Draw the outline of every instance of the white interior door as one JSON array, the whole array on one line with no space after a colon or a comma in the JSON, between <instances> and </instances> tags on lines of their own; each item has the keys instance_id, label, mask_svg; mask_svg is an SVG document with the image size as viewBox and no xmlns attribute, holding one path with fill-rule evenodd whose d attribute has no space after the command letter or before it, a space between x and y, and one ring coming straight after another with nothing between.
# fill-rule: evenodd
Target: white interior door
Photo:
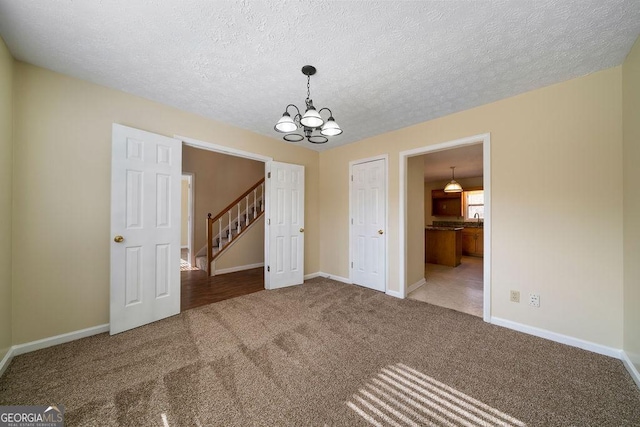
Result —
<instances>
[{"instance_id":1,"label":"white interior door","mask_svg":"<svg viewBox=\"0 0 640 427\"><path fill-rule=\"evenodd\" d=\"M272 289L301 284L304 280L304 166L271 161L266 163L266 196L265 212L266 216L265 233L265 289Z\"/></svg>"},{"instance_id":2,"label":"white interior door","mask_svg":"<svg viewBox=\"0 0 640 427\"><path fill-rule=\"evenodd\" d=\"M181 141L136 129L114 124L112 132L111 240L110 313L110 333L114 334L180 313L180 259Z\"/></svg>"},{"instance_id":3,"label":"white interior door","mask_svg":"<svg viewBox=\"0 0 640 427\"><path fill-rule=\"evenodd\" d=\"M386 291L386 199L387 195L386 182L386 162L383 158L352 165L350 200L351 210L351 279L353 283L380 291Z\"/></svg>"}]
</instances>

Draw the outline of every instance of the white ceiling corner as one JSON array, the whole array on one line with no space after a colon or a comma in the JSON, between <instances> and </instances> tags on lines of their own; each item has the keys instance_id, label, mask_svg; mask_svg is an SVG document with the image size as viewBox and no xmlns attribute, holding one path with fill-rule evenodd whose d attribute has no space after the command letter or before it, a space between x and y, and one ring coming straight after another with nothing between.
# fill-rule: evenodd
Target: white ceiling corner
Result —
<instances>
[{"instance_id":1,"label":"white ceiling corner","mask_svg":"<svg viewBox=\"0 0 640 427\"><path fill-rule=\"evenodd\" d=\"M0 0L0 33L16 59L88 81L131 93L280 140L273 127L289 102L303 108L306 95L306 77L299 71L304 64L315 65L319 72L311 78L311 94L316 107L330 107L344 132L323 145L299 144L320 151L356 141L621 64L640 33L640 0L440 1L360 1L354 2L270 0L261 2L122 0L32 0L28 1Z\"/></svg>"}]
</instances>

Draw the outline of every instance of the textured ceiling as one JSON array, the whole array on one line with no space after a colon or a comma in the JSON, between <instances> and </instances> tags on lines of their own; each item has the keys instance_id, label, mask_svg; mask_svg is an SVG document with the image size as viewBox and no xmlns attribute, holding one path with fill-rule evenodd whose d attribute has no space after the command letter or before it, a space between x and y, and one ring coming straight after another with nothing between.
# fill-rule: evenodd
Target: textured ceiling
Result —
<instances>
[{"instance_id":1,"label":"textured ceiling","mask_svg":"<svg viewBox=\"0 0 640 427\"><path fill-rule=\"evenodd\" d=\"M104 85L279 139L273 128L288 102L303 107L306 94L306 79L299 70L307 63L316 66L319 72L311 79L311 94L316 107L330 107L345 133L320 146L300 142L308 148L324 150L621 64L640 31L640 0L440 1L354 1L350 2L270 0L265 1L73 0L0 0L0 33L17 59L85 80Z\"/></svg>"},{"instance_id":2,"label":"textured ceiling","mask_svg":"<svg viewBox=\"0 0 640 427\"><path fill-rule=\"evenodd\" d=\"M479 177L483 176L483 144L473 145L430 153L422 156L424 163L424 182L430 182L451 179L451 166L455 166L455 175L456 179L463 178Z\"/></svg>"}]
</instances>

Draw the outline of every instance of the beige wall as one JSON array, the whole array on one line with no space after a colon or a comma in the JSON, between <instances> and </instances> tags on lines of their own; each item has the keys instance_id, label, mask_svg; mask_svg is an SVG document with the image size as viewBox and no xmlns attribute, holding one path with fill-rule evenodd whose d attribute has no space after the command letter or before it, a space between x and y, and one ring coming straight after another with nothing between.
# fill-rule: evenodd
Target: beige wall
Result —
<instances>
[{"instance_id":1,"label":"beige wall","mask_svg":"<svg viewBox=\"0 0 640 427\"><path fill-rule=\"evenodd\" d=\"M321 240L320 257L321 271L348 278L348 162L385 153L389 155L389 258L390 280L388 290L399 291L398 222L399 151L406 150L484 133L491 132L492 220L491 315L616 348L622 348L622 121L621 66L579 78L320 153L320 176L321 236L332 236ZM533 291L541 294L541 308L509 302L509 289L518 289L524 296Z\"/></svg>"},{"instance_id":2,"label":"beige wall","mask_svg":"<svg viewBox=\"0 0 640 427\"><path fill-rule=\"evenodd\" d=\"M183 150L183 172L193 173L194 177L195 198L194 205L194 249L196 253L202 248L206 246L206 222L207 214L211 213L213 217L261 179L265 176L265 163L253 160L185 146Z\"/></svg>"},{"instance_id":3,"label":"beige wall","mask_svg":"<svg viewBox=\"0 0 640 427\"><path fill-rule=\"evenodd\" d=\"M13 130L12 123L13 119L12 108L13 99L12 95L13 81L13 58L0 37L0 361L4 357L12 344L12 234L11 226L12 222L12 162Z\"/></svg>"},{"instance_id":4,"label":"beige wall","mask_svg":"<svg viewBox=\"0 0 640 427\"><path fill-rule=\"evenodd\" d=\"M623 64L623 136L624 184L624 349L636 368L640 370L640 219L640 192L638 188L640 180L640 37Z\"/></svg>"},{"instance_id":5,"label":"beige wall","mask_svg":"<svg viewBox=\"0 0 640 427\"><path fill-rule=\"evenodd\" d=\"M169 136L179 134L305 166L305 230L305 273L319 271L319 196L319 156L316 152L265 137L124 93L65 76L24 63L16 62L14 80L14 163L13 254L30 254L13 258L13 344L19 344L109 322L110 181L111 127L114 122Z\"/></svg>"},{"instance_id":6,"label":"beige wall","mask_svg":"<svg viewBox=\"0 0 640 427\"><path fill-rule=\"evenodd\" d=\"M215 261L215 267L216 271L237 267L247 266L264 263L264 215L257 220L257 222L250 229L242 234L241 238L234 243L222 254Z\"/></svg>"},{"instance_id":7,"label":"beige wall","mask_svg":"<svg viewBox=\"0 0 640 427\"><path fill-rule=\"evenodd\" d=\"M452 217L432 216L432 190L438 189L440 190L444 189L444 186L451 180L445 180L441 181L424 182L424 216L426 225L432 225L433 221L462 221L464 217ZM475 177L471 178L464 178L456 179L456 181L460 183L463 188L463 190L474 187L483 187L483 177Z\"/></svg>"},{"instance_id":8,"label":"beige wall","mask_svg":"<svg viewBox=\"0 0 640 427\"><path fill-rule=\"evenodd\" d=\"M412 285L424 279L425 262L424 239L425 226L424 217L424 162L421 156L409 158L407 168L407 246L413 249L407 252L407 287ZM392 249L391 253L395 253Z\"/></svg>"}]
</instances>

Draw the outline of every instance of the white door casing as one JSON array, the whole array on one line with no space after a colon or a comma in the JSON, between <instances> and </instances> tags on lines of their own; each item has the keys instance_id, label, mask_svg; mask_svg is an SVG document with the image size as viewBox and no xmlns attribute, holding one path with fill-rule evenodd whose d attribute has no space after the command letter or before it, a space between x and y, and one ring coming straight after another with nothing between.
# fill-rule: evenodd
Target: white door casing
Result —
<instances>
[{"instance_id":1,"label":"white door casing","mask_svg":"<svg viewBox=\"0 0 640 427\"><path fill-rule=\"evenodd\" d=\"M266 163L265 236L265 289L272 289L301 284L304 280L304 166L271 161Z\"/></svg>"},{"instance_id":2,"label":"white door casing","mask_svg":"<svg viewBox=\"0 0 640 427\"><path fill-rule=\"evenodd\" d=\"M387 190L386 159L379 158L351 164L350 199L351 213L350 217L351 253L351 281L356 284L380 291L386 291L386 220Z\"/></svg>"},{"instance_id":3,"label":"white door casing","mask_svg":"<svg viewBox=\"0 0 640 427\"><path fill-rule=\"evenodd\" d=\"M111 224L110 326L110 333L115 334L180 313L180 245L181 141L175 139L120 125L113 123L112 138ZM121 242L117 242L117 235L123 238Z\"/></svg>"}]
</instances>

